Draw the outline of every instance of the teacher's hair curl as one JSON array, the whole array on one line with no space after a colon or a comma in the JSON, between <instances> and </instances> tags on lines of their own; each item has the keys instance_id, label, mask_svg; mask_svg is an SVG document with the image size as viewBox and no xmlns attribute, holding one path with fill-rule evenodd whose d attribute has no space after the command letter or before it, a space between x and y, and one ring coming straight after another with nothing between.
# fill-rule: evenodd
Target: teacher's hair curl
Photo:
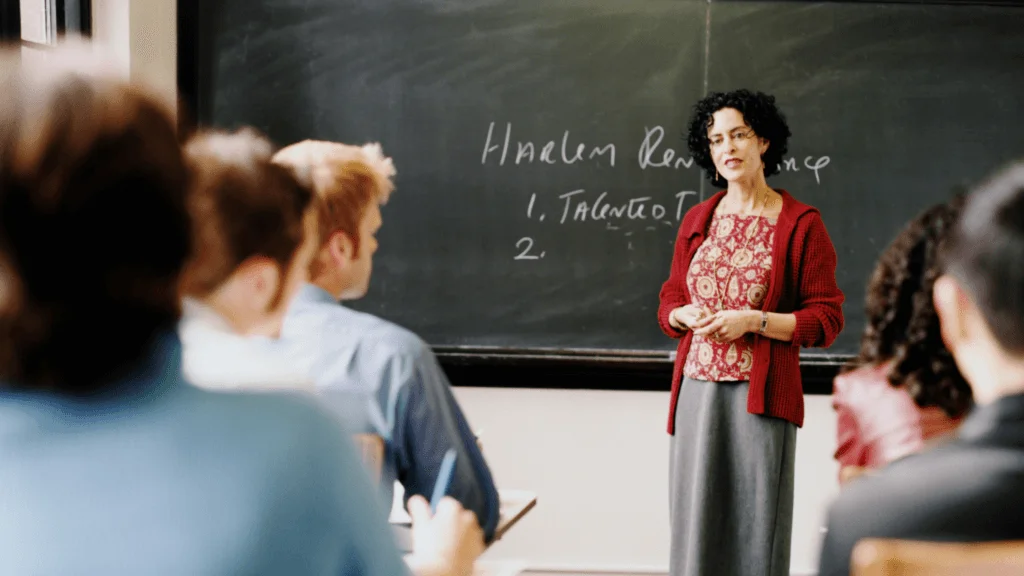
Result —
<instances>
[{"instance_id":1,"label":"teacher's hair curl","mask_svg":"<svg viewBox=\"0 0 1024 576\"><path fill-rule=\"evenodd\" d=\"M939 320L933 304L932 293L935 280L943 273L942 253L962 209L964 197L958 194L952 201L931 207L909 223L885 250L869 280L865 305L867 325L862 336L859 356L845 369L849 370L860 365L893 362L887 376L893 386L904 386L916 403L921 407L937 406L953 418L962 415L972 404L972 393L941 338Z\"/></svg>"},{"instance_id":2,"label":"teacher's hair curl","mask_svg":"<svg viewBox=\"0 0 1024 576\"><path fill-rule=\"evenodd\" d=\"M714 113L725 108L732 108L740 112L746 122L756 135L769 141L769 147L762 156L764 164L764 175L768 177L780 171L782 160L788 149L788 142L791 132L784 116L776 105L774 96L763 93L742 89L728 92L712 92L694 105L686 138L689 150L696 164L701 167L714 185L725 186L725 181L718 176L710 152L710 145L707 132L714 122Z\"/></svg>"}]
</instances>

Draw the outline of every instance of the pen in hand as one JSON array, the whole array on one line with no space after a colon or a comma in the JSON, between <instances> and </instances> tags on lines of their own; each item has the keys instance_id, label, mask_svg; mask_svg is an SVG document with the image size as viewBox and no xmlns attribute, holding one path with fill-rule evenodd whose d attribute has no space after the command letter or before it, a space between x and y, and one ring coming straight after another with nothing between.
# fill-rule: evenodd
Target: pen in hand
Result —
<instances>
[{"instance_id":1,"label":"pen in hand","mask_svg":"<svg viewBox=\"0 0 1024 576\"><path fill-rule=\"evenodd\" d=\"M443 457L438 475L434 488L430 503L432 513L436 513L436 508L439 503L446 495L450 487L454 474L456 455L455 449L449 449Z\"/></svg>"}]
</instances>

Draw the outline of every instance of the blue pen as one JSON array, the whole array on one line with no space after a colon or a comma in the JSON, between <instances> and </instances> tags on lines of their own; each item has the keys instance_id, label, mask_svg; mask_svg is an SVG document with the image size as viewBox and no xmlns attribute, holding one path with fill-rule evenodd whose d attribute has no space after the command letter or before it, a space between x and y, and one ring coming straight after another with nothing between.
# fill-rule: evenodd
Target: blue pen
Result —
<instances>
[{"instance_id":1,"label":"blue pen","mask_svg":"<svg viewBox=\"0 0 1024 576\"><path fill-rule=\"evenodd\" d=\"M447 493L454 475L456 457L456 453L455 449L449 449L445 454L442 461L431 499L431 509L432 513L436 513L437 506L441 500Z\"/></svg>"}]
</instances>

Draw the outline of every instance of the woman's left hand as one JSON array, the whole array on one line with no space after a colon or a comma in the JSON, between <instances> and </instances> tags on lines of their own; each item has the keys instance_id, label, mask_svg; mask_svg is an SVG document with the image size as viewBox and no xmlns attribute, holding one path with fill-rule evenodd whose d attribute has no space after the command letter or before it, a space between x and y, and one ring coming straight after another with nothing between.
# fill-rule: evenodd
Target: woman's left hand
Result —
<instances>
[{"instance_id":1,"label":"woman's left hand","mask_svg":"<svg viewBox=\"0 0 1024 576\"><path fill-rule=\"evenodd\" d=\"M716 312L713 316L711 322L701 328L694 330L694 334L704 336L719 342L730 342L743 336L747 333L753 331L754 320L760 317L760 312L748 310L728 310Z\"/></svg>"}]
</instances>

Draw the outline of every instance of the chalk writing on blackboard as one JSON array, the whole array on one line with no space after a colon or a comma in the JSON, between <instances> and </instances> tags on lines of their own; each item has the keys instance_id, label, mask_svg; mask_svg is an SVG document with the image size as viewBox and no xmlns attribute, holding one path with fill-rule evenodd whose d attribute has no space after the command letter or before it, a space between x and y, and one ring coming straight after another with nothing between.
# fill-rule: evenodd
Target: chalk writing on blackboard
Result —
<instances>
[{"instance_id":1,"label":"chalk writing on blackboard","mask_svg":"<svg viewBox=\"0 0 1024 576\"><path fill-rule=\"evenodd\" d=\"M598 191L580 188L563 192L531 193L526 209L526 219L544 223L548 210L553 211L555 225L584 224L590 222L605 222L604 230L614 232L621 230L624 237L631 237L636 232L662 234L667 228L657 226L658 221L671 230L677 227L683 216L688 202L695 203L700 194L695 190L683 190L666 197L656 190L644 190L639 194L618 195L608 190ZM558 139L520 140L521 134L515 133L511 122L505 122L503 127L492 121L488 126L480 160L483 165L507 168L525 164L570 165L585 161L600 169L616 167L617 144L613 143L588 144L568 129L563 130ZM666 130L662 125L646 126L637 134L640 141L636 154L637 164L641 170L658 169L683 170L700 169L693 157L665 144ZM821 173L832 162L828 155L808 156L799 161L796 157L784 158L778 168L784 172L813 172L816 185L822 183ZM547 253L535 251L535 240L531 235L517 239L515 260L539 260Z\"/></svg>"},{"instance_id":2,"label":"chalk writing on blackboard","mask_svg":"<svg viewBox=\"0 0 1024 576\"><path fill-rule=\"evenodd\" d=\"M599 166L615 167L617 146L613 143L589 146L582 142L577 142L574 147L570 143L570 130L563 130L560 140L549 140L542 144L531 141L515 140L513 157L509 154L512 149L512 122L505 123L504 134L495 135L496 122L490 122L488 127L480 163L486 165L490 161L500 166L540 163L553 165L558 163L570 165L581 162L589 161ZM665 128L658 125L643 128L643 136L637 152L638 165L642 169L655 168L692 169L696 167L693 157L680 154L676 149L662 145L665 137ZM821 170L828 166L831 160L829 156L805 156L802 163L803 168L814 173L816 183L821 184ZM800 172L801 164L795 157L783 158L779 171ZM538 145L541 151L537 155Z\"/></svg>"},{"instance_id":3,"label":"chalk writing on blackboard","mask_svg":"<svg viewBox=\"0 0 1024 576\"><path fill-rule=\"evenodd\" d=\"M570 130L565 130L562 134L560 146L553 140L547 141L540 150L539 163L554 164L562 163L571 165L586 160L594 160L596 164L606 159L609 166L615 166L616 150L614 143L601 146L593 146L587 155L587 145L579 142L573 151L569 144ZM487 164L489 157L493 152L499 166L503 166L508 161L518 165L522 163L532 164L537 158L536 147L533 141L516 141L514 160L509 158L512 130L512 123L506 123L503 137L494 135L495 122L491 122L488 129L480 164ZM496 153L500 149L500 156Z\"/></svg>"}]
</instances>

